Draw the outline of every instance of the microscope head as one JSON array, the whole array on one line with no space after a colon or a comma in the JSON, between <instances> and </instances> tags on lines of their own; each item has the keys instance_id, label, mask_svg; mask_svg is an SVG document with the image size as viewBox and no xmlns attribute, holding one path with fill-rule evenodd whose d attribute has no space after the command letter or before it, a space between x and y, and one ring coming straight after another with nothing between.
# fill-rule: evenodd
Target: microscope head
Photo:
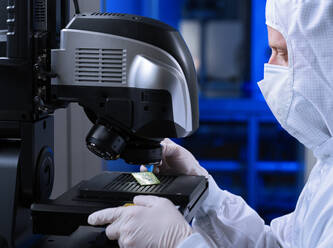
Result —
<instances>
[{"instance_id":1,"label":"microscope head","mask_svg":"<svg viewBox=\"0 0 333 248\"><path fill-rule=\"evenodd\" d=\"M51 93L53 102L77 102L82 106L93 125L86 139L89 150L107 160L121 158L132 164L155 164L160 162L162 156L160 142L167 137L174 137L179 138L189 136L198 128L199 122L197 86L196 74L192 58L186 44L177 30L161 22L151 19L133 15L110 13L77 14L66 28L61 31L61 40L60 49L52 50L52 71L58 75L52 80Z\"/></svg>"}]
</instances>

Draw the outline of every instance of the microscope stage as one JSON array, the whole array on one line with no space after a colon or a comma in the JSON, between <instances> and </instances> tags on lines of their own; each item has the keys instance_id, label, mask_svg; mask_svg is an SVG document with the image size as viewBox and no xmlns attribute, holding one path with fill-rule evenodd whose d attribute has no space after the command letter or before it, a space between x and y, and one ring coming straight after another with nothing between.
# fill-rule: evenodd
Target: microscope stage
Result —
<instances>
[{"instance_id":1,"label":"microscope stage","mask_svg":"<svg viewBox=\"0 0 333 248\"><path fill-rule=\"evenodd\" d=\"M197 176L157 176L161 183L157 185L143 186L137 183L133 176L129 173L113 172L105 172L87 181L83 181L56 199L43 203L36 203L31 206L31 211L33 222L33 231L37 234L60 235L70 235L80 226L88 225L87 220L88 216L95 211L107 208L122 206L127 203L132 203L134 195L153 195L167 198L175 204L188 222L190 222L207 194L208 182L205 177Z\"/></svg>"}]
</instances>

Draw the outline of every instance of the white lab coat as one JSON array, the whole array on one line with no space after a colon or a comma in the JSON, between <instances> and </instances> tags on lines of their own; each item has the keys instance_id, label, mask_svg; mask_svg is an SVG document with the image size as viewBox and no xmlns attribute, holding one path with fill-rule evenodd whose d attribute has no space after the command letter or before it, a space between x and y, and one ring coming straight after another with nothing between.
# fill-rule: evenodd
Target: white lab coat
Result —
<instances>
[{"instance_id":1,"label":"white lab coat","mask_svg":"<svg viewBox=\"0 0 333 248\"><path fill-rule=\"evenodd\" d=\"M233 247L240 248L244 247L269 248L281 247L304 248L333 248L333 0L267 0L266 13L266 23L283 34L287 42L288 47L290 79L285 89L290 89L290 98L287 104L283 101L282 111L273 112L281 124L289 133L314 152L317 162L298 200L293 213L274 219L268 227L257 213L246 204L243 199L226 191L219 189L213 179L209 178L209 195L194 218L193 225L194 233L180 244L179 248L216 247ZM274 90L279 90L276 86Z\"/></svg>"}]
</instances>

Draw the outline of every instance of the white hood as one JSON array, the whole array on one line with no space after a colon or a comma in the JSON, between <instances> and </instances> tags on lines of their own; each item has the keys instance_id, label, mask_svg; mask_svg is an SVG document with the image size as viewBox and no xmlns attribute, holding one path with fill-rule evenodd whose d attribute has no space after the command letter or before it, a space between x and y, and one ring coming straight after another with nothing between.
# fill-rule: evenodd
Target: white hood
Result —
<instances>
[{"instance_id":1,"label":"white hood","mask_svg":"<svg viewBox=\"0 0 333 248\"><path fill-rule=\"evenodd\" d=\"M266 24L279 31L283 35L287 42L289 58L289 67L292 85L292 98L286 122L288 126L292 126L292 131L286 129L290 133L306 146L314 151L316 157L322 159L326 159L333 156L333 0L267 0L266 13Z\"/></svg>"}]
</instances>

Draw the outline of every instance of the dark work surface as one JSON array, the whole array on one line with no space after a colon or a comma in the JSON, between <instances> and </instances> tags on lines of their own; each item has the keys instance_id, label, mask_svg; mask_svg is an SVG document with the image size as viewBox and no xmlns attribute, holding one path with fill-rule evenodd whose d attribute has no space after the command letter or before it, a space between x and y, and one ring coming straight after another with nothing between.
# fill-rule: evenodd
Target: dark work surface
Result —
<instances>
[{"instance_id":1,"label":"dark work surface","mask_svg":"<svg viewBox=\"0 0 333 248\"><path fill-rule=\"evenodd\" d=\"M104 230L100 228L88 227L81 227L70 236L43 236L31 247L36 248L108 248L119 247L117 241L111 241L107 239Z\"/></svg>"}]
</instances>

